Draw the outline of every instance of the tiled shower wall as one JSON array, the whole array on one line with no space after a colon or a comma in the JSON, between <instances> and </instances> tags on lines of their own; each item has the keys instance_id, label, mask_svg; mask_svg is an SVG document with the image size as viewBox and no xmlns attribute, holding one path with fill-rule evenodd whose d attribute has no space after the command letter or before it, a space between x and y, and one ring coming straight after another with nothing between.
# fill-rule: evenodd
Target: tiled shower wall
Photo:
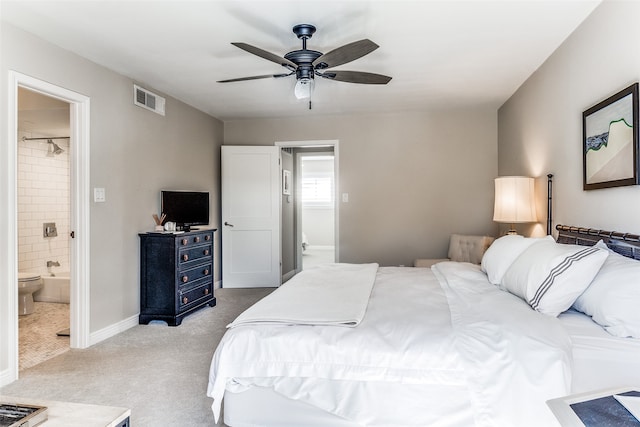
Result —
<instances>
[{"instance_id":1,"label":"tiled shower wall","mask_svg":"<svg viewBox=\"0 0 640 427\"><path fill-rule=\"evenodd\" d=\"M69 271L70 170L69 155L69 139L52 140L63 149L63 153L55 155L49 152L49 145L46 140L23 141L21 136L40 137L41 135L19 133L18 150L18 233L19 271L27 271L45 274ZM57 237L43 237L43 224L47 222L55 222L57 229ZM47 261L58 261L61 267L46 268Z\"/></svg>"}]
</instances>

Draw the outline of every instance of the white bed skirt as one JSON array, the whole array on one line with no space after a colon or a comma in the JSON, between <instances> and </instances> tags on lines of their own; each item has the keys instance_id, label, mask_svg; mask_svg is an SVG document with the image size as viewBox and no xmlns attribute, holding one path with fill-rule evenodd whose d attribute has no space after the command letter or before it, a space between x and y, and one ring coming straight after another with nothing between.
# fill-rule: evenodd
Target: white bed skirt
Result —
<instances>
[{"instance_id":1,"label":"white bed skirt","mask_svg":"<svg viewBox=\"0 0 640 427\"><path fill-rule=\"evenodd\" d=\"M240 393L225 392L223 416L225 425L235 427L254 427L258 426L271 427L297 427L301 426L312 427L324 427L328 426L343 427L354 427L358 425L326 412L304 402L289 399L267 388L261 387L253 387ZM287 413L287 419L283 420L282 413ZM246 410L251 407L251 411Z\"/></svg>"},{"instance_id":2,"label":"white bed skirt","mask_svg":"<svg viewBox=\"0 0 640 427\"><path fill-rule=\"evenodd\" d=\"M258 426L271 427L358 427L362 425L337 416L301 401L293 400L279 394L272 389L263 387L252 387L240 393L225 392L223 417L226 425L234 427L254 427ZM393 384L385 383L360 383L359 388L383 407L390 406L382 410L390 415L389 425L393 425L400 419L406 419L406 414L416 410L414 403L421 402L422 412L434 414L432 419L421 417L429 426L446 427L472 426L474 414L466 390L453 387ZM403 408L398 402L406 402L407 407ZM451 414L442 418L442 413ZM287 414L284 420L282 414ZM393 400L387 396L394 396Z\"/></svg>"}]
</instances>

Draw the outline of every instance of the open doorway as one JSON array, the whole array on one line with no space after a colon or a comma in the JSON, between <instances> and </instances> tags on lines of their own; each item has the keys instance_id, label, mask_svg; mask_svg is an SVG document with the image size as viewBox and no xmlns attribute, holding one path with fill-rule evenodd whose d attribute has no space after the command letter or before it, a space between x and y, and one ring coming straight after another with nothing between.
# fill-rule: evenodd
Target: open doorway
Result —
<instances>
[{"instance_id":1,"label":"open doorway","mask_svg":"<svg viewBox=\"0 0 640 427\"><path fill-rule=\"evenodd\" d=\"M283 283L305 268L303 258L305 258L307 268L314 264L330 262L339 262L339 207L336 196L339 188L339 140L308 140L276 142L276 146L281 147L282 184L286 182L285 175L291 178L290 191L283 188L282 195L281 222L281 267ZM302 177L302 161L304 157L309 173ZM303 180L305 184L306 209L302 204Z\"/></svg>"},{"instance_id":2,"label":"open doorway","mask_svg":"<svg viewBox=\"0 0 640 427\"><path fill-rule=\"evenodd\" d=\"M18 284L19 351L19 370L27 369L70 349L70 199L70 103L24 88L18 88L17 190Z\"/></svg>"},{"instance_id":3,"label":"open doorway","mask_svg":"<svg viewBox=\"0 0 640 427\"><path fill-rule=\"evenodd\" d=\"M3 338L0 344L0 387L18 379L18 208L17 204L18 184L17 164L18 160L18 89L26 89L69 103L69 135L71 143L69 147L70 163L70 244L69 249L70 261L70 348L86 348L90 345L89 322L89 250L90 244L89 221L89 141L90 101L89 97L15 71L8 71L9 83L7 93L7 101L10 108L6 109L7 118L6 141L0 150L4 155L0 157L0 178L5 184L6 192L0 192L0 234L7 237L0 242L0 275L3 282L9 284L0 289L0 334ZM55 152L56 147L50 144Z\"/></svg>"},{"instance_id":4,"label":"open doorway","mask_svg":"<svg viewBox=\"0 0 640 427\"><path fill-rule=\"evenodd\" d=\"M298 207L300 212L298 225L301 233L301 248L302 270L324 264L335 262L335 174L333 150L310 152L304 151L296 153L298 159L297 178L300 190Z\"/></svg>"}]
</instances>

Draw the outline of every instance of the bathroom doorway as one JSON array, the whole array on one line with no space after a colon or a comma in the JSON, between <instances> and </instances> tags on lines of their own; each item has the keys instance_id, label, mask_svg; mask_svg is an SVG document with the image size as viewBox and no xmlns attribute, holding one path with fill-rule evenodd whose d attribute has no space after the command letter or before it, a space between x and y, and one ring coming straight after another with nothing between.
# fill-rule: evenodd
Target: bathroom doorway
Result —
<instances>
[{"instance_id":1,"label":"bathroom doorway","mask_svg":"<svg viewBox=\"0 0 640 427\"><path fill-rule=\"evenodd\" d=\"M18 288L18 367L20 371L29 368L70 349L70 273L71 269L70 240L71 187L70 178L71 172L70 103L21 87L18 90L17 191L17 238L19 283Z\"/></svg>"},{"instance_id":2,"label":"bathroom doorway","mask_svg":"<svg viewBox=\"0 0 640 427\"><path fill-rule=\"evenodd\" d=\"M0 242L0 280L9 285L0 287L0 379L0 388L18 379L18 328L18 208L16 203L18 196L18 92L21 87L68 103L70 120L70 184L71 224L70 265L70 348L87 348L91 342L89 326L90 240L89 216L90 210L90 159L89 155L90 137L89 129L90 119L90 97L16 71L10 70L8 74L6 121L6 142L0 146L0 180L6 184L5 191L0 192L0 235L6 236Z\"/></svg>"},{"instance_id":3,"label":"bathroom doorway","mask_svg":"<svg viewBox=\"0 0 640 427\"><path fill-rule=\"evenodd\" d=\"M319 264L339 262L339 206L337 197L339 186L339 140L304 140L300 141L276 141L274 145L281 148L281 165L283 180L287 170L292 182L286 193L283 188L281 199L282 203L281 212L281 262L283 283L305 268ZM302 157L317 157L316 161L311 159L307 171L316 169L310 164L315 162L318 167L322 162L327 168L306 174L302 179ZM308 193L312 198L306 197L307 213L302 203L303 181L305 182L305 197Z\"/></svg>"}]
</instances>

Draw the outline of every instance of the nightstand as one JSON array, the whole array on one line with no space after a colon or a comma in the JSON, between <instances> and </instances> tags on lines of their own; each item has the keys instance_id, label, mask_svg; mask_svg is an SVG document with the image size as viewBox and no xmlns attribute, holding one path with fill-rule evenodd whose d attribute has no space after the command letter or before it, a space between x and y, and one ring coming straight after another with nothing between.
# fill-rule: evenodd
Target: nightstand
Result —
<instances>
[{"instance_id":1,"label":"nightstand","mask_svg":"<svg viewBox=\"0 0 640 427\"><path fill-rule=\"evenodd\" d=\"M560 423L561 427L591 427L614 426L640 426L640 422L620 403L613 397L614 395L631 396L640 396L640 388L627 387L625 388L609 389L572 395L547 401L547 404Z\"/></svg>"},{"instance_id":2,"label":"nightstand","mask_svg":"<svg viewBox=\"0 0 640 427\"><path fill-rule=\"evenodd\" d=\"M56 401L27 398L21 398L1 395L0 402L6 403L44 406L48 408L48 419L42 423L37 425L44 427L130 427L130 422L131 410L127 408L75 403Z\"/></svg>"}]
</instances>

